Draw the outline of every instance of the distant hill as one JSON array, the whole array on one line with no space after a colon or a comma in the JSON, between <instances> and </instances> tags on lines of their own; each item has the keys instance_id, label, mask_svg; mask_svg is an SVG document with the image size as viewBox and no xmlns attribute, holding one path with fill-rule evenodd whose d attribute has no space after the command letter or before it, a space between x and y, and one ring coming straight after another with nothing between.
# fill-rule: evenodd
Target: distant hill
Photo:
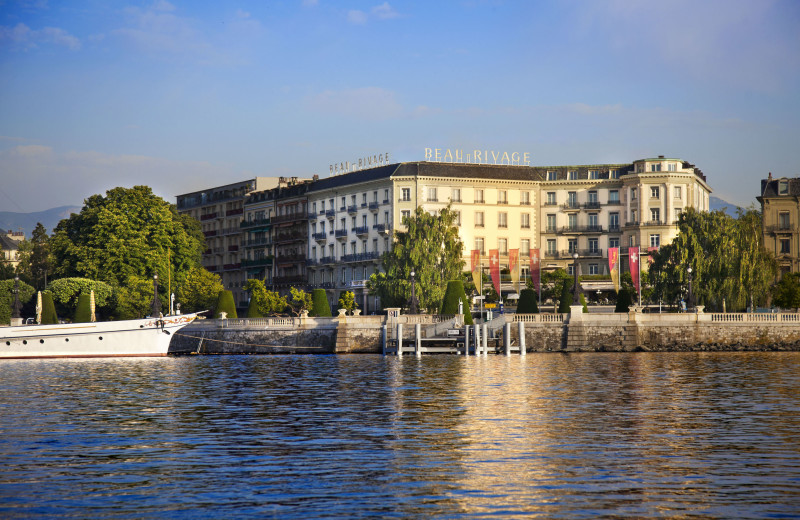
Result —
<instances>
[{"instance_id":1,"label":"distant hill","mask_svg":"<svg viewBox=\"0 0 800 520\"><path fill-rule=\"evenodd\" d=\"M736 205L714 196L709 196L709 206L711 211L721 210L731 216L736 217L736 211L741 208Z\"/></svg>"},{"instance_id":2,"label":"distant hill","mask_svg":"<svg viewBox=\"0 0 800 520\"><path fill-rule=\"evenodd\" d=\"M0 230L23 231L26 238L30 238L33 230L38 222L42 223L50 235L59 221L65 218L68 218L71 213L77 213L81 210L81 206L64 206L38 212L24 213L0 211Z\"/></svg>"}]
</instances>

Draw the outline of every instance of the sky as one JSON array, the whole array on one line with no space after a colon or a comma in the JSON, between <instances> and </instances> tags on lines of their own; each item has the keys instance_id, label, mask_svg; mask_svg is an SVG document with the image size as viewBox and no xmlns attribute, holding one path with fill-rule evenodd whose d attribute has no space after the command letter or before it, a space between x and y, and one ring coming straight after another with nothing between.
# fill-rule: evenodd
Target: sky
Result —
<instances>
[{"instance_id":1,"label":"sky","mask_svg":"<svg viewBox=\"0 0 800 520\"><path fill-rule=\"evenodd\" d=\"M796 153L800 143L800 3L795 0L593 0L335 1L329 0L217 1L0 0L0 211L30 212L83 203L85 198L118 186L146 185L173 204L176 195L260 176L328 177L330 164L387 152L392 162L424 160L425 148L480 149L526 152L536 166L620 163L661 155L690 161L703 171L715 196L744 207L756 202L762 177L800 177Z\"/></svg>"}]
</instances>

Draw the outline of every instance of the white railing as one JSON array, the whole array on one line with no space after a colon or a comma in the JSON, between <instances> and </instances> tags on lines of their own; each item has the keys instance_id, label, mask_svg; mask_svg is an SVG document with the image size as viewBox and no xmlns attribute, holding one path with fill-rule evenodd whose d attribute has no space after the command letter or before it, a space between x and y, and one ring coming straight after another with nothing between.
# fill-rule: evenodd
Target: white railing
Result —
<instances>
[{"instance_id":1,"label":"white railing","mask_svg":"<svg viewBox=\"0 0 800 520\"><path fill-rule=\"evenodd\" d=\"M563 323L566 315L562 313L555 314L549 313L543 313L539 314L515 314L511 315L511 322L541 323Z\"/></svg>"}]
</instances>

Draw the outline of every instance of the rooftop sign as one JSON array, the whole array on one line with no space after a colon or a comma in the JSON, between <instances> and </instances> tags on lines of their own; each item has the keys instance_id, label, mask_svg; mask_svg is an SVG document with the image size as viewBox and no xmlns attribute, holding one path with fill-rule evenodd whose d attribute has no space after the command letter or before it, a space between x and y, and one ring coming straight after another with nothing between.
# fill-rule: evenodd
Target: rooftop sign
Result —
<instances>
[{"instance_id":1,"label":"rooftop sign","mask_svg":"<svg viewBox=\"0 0 800 520\"><path fill-rule=\"evenodd\" d=\"M330 174L335 175L357 171L366 168L381 166L389 164L389 152L371 156L361 157L353 161L347 161L336 163L330 165Z\"/></svg>"},{"instance_id":2,"label":"rooftop sign","mask_svg":"<svg viewBox=\"0 0 800 520\"><path fill-rule=\"evenodd\" d=\"M530 152L513 152L489 150L467 150L465 154L463 149L455 149L425 148L425 160L434 162L453 163L485 164L496 165L513 165L530 166Z\"/></svg>"}]
</instances>

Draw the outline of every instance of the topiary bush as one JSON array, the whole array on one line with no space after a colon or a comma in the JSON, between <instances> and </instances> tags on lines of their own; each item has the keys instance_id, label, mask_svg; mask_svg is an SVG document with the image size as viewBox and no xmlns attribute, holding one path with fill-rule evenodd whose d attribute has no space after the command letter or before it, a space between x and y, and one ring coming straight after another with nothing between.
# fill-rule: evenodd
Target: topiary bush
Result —
<instances>
[{"instance_id":1,"label":"topiary bush","mask_svg":"<svg viewBox=\"0 0 800 520\"><path fill-rule=\"evenodd\" d=\"M621 312L625 313L629 312L629 308L632 304L631 294L626 288L621 288L617 295L617 300L615 308L615 312Z\"/></svg>"},{"instance_id":2,"label":"topiary bush","mask_svg":"<svg viewBox=\"0 0 800 520\"><path fill-rule=\"evenodd\" d=\"M312 308L310 314L311 316L320 317L331 317L332 315L326 292L324 289L319 288L312 291Z\"/></svg>"},{"instance_id":3,"label":"topiary bush","mask_svg":"<svg viewBox=\"0 0 800 520\"><path fill-rule=\"evenodd\" d=\"M538 302L538 295L536 291L532 289L523 289L520 293L520 297L518 301L517 310L517 314L522 314L539 313Z\"/></svg>"},{"instance_id":4,"label":"topiary bush","mask_svg":"<svg viewBox=\"0 0 800 520\"><path fill-rule=\"evenodd\" d=\"M264 317L263 313L260 311L258 303L256 299L251 297L248 306L246 318L257 318Z\"/></svg>"},{"instance_id":5,"label":"topiary bush","mask_svg":"<svg viewBox=\"0 0 800 520\"><path fill-rule=\"evenodd\" d=\"M582 292L580 295L580 303L582 306L582 312L584 313L588 313L588 309L587 304L585 297L585 296Z\"/></svg>"},{"instance_id":6,"label":"topiary bush","mask_svg":"<svg viewBox=\"0 0 800 520\"><path fill-rule=\"evenodd\" d=\"M59 321L57 316L53 299L51 292L42 292L42 309L41 324L57 324Z\"/></svg>"},{"instance_id":7,"label":"topiary bush","mask_svg":"<svg viewBox=\"0 0 800 520\"><path fill-rule=\"evenodd\" d=\"M215 316L219 317L221 312L227 313L227 318L234 319L238 317L237 314L232 291L228 290L222 290L219 294L215 310Z\"/></svg>"},{"instance_id":8,"label":"topiary bush","mask_svg":"<svg viewBox=\"0 0 800 520\"><path fill-rule=\"evenodd\" d=\"M91 322L91 317L90 294L84 292L78 296L76 309L73 322L77 323L86 323Z\"/></svg>"},{"instance_id":9,"label":"topiary bush","mask_svg":"<svg viewBox=\"0 0 800 520\"><path fill-rule=\"evenodd\" d=\"M440 313L448 315L451 314L458 314L459 300L463 303L462 307L464 318L464 322L467 326L473 324L472 316L470 310L470 304L464 289L463 281L459 280L453 280L448 282L445 294L443 299Z\"/></svg>"},{"instance_id":10,"label":"topiary bush","mask_svg":"<svg viewBox=\"0 0 800 520\"><path fill-rule=\"evenodd\" d=\"M565 280L562 285L561 297L560 298L558 310L559 313L570 313L570 308L573 302L573 298L571 292L569 283Z\"/></svg>"}]
</instances>

